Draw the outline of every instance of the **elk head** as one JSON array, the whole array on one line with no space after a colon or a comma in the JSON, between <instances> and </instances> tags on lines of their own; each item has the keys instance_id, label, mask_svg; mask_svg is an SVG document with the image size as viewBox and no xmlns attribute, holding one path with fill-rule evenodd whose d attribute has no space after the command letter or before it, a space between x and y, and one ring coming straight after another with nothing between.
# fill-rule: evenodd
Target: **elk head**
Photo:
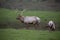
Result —
<instances>
[{"instance_id":1,"label":"elk head","mask_svg":"<svg viewBox=\"0 0 60 40\"><path fill-rule=\"evenodd\" d=\"M16 19L21 21L22 23L24 20L24 16L23 16L19 14L18 13L18 17Z\"/></svg>"},{"instance_id":2,"label":"elk head","mask_svg":"<svg viewBox=\"0 0 60 40\"><path fill-rule=\"evenodd\" d=\"M20 20L22 22L24 21L24 16L22 16L23 12L25 11L25 9L23 11L22 10L20 14L18 14L18 17L15 19ZM17 11L18 11L18 10ZM17 12L18 13L18 12Z\"/></svg>"}]
</instances>

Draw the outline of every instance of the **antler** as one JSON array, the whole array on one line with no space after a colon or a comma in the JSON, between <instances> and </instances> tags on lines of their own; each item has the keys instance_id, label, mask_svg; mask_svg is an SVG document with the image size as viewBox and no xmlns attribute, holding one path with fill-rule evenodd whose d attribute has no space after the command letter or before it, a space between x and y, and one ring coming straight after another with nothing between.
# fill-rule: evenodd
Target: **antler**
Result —
<instances>
[{"instance_id":1,"label":"antler","mask_svg":"<svg viewBox=\"0 0 60 40\"><path fill-rule=\"evenodd\" d=\"M22 11L20 13L18 9L16 9L16 13L20 14L18 15L23 15L23 12L27 10L25 9Z\"/></svg>"},{"instance_id":2,"label":"antler","mask_svg":"<svg viewBox=\"0 0 60 40\"><path fill-rule=\"evenodd\" d=\"M26 12L26 9L25 9L21 12L21 16L25 10Z\"/></svg>"}]
</instances>

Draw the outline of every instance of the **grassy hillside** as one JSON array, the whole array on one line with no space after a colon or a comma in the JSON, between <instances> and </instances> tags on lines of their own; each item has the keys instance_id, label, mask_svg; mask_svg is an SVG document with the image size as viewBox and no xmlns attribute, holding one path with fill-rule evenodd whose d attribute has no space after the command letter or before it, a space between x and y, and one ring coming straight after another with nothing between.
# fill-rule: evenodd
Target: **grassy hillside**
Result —
<instances>
[{"instance_id":1,"label":"grassy hillside","mask_svg":"<svg viewBox=\"0 0 60 40\"><path fill-rule=\"evenodd\" d=\"M59 28L59 24L60 24L60 12L56 12L56 11L39 11L39 10L32 10L32 11L30 10L25 11L24 14L23 14L24 16L37 16L41 18L41 26L45 26L45 24L47 24L47 23L49 20L53 20L56 23L56 25ZM0 25L4 27L4 26L7 26L7 25L11 27L13 26L15 27L16 26L17 27L17 26L24 26L20 23L20 21L16 20L16 17L17 17L18 13L16 13L16 10L6 9L5 8L0 8ZM3 26L4 25L4 26Z\"/></svg>"},{"instance_id":2,"label":"grassy hillside","mask_svg":"<svg viewBox=\"0 0 60 40\"><path fill-rule=\"evenodd\" d=\"M60 40L60 31L51 32L38 30L25 30L21 29L23 30L10 29L0 29L0 40Z\"/></svg>"}]
</instances>

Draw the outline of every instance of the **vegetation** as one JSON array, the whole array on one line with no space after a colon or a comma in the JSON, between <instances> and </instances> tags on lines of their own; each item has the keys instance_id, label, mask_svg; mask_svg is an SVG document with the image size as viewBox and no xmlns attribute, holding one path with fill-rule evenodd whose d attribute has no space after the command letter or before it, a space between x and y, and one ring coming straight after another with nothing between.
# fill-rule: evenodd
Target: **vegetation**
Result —
<instances>
[{"instance_id":1,"label":"vegetation","mask_svg":"<svg viewBox=\"0 0 60 40\"><path fill-rule=\"evenodd\" d=\"M60 31L49 32L48 30L26 30L26 29L20 29L21 26L23 28L24 25L22 23L20 23L20 21L16 20L16 17L17 17L18 13L16 13L16 10L6 9L5 8L0 8L0 40L60 40ZM56 23L56 29L58 29L59 30L60 28L59 28L59 24L60 24L60 18L59 17L60 17L60 14L59 14L60 12L56 12L56 11L40 11L40 10L33 10L31 11L31 10L28 10L24 12L24 14L23 14L24 16L37 16L41 18L41 24L40 24L42 28L42 29L45 29L45 26L49 20L53 20ZM19 28L19 29L13 29L13 28ZM1 29L1 28L6 28L6 29ZM7 29L7 28L9 28ZM12 29L11 28L12 28Z\"/></svg>"},{"instance_id":2,"label":"vegetation","mask_svg":"<svg viewBox=\"0 0 60 40\"><path fill-rule=\"evenodd\" d=\"M3 8L0 8L0 28L7 28L5 27L10 28L10 27L13 28L17 28L24 27L24 26L21 22L20 24L20 20L19 22L16 18L18 14L17 12L16 14L16 10L7 9ZM44 27L45 27L48 21L53 20L55 23L57 28L59 29L60 19L60 12L58 11L59 12L53 11L46 11L34 10L27 10L22 14L25 16L37 16L41 18L41 27ZM20 12L21 12L21 11L20 10ZM46 28L44 28L44 29L45 29Z\"/></svg>"},{"instance_id":3,"label":"vegetation","mask_svg":"<svg viewBox=\"0 0 60 40\"><path fill-rule=\"evenodd\" d=\"M60 31L50 32L46 30L47 31L37 30L27 30L19 29L21 30L11 29L0 29L0 40L60 40Z\"/></svg>"}]
</instances>

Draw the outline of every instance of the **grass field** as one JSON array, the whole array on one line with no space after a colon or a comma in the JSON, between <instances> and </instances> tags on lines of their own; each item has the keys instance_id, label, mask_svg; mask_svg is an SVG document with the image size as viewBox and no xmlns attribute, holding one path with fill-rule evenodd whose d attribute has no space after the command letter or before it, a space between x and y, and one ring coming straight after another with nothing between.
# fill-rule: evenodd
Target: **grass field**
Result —
<instances>
[{"instance_id":1,"label":"grass field","mask_svg":"<svg viewBox=\"0 0 60 40\"><path fill-rule=\"evenodd\" d=\"M17 17L18 13L16 13L16 10L6 9L5 8L0 8L0 40L60 40L60 31L49 32L48 30L26 30L26 29L11 29L11 28L18 27L19 28L19 27L23 27L24 25L17 20L16 20L16 17ZM60 29L60 12L56 12L56 11L41 11L39 10L37 11L37 10L33 10L31 11L31 10L28 10L24 12L24 14L23 14L24 16L37 16L41 18L41 27L44 27L45 25L49 20L53 20L56 23L56 27L57 27L56 29ZM2 28L6 28L6 29L1 29L1 26ZM47 22L46 19L47 19ZM10 28L10 27L12 27ZM7 29L7 28L9 28Z\"/></svg>"},{"instance_id":2,"label":"grass field","mask_svg":"<svg viewBox=\"0 0 60 40\"><path fill-rule=\"evenodd\" d=\"M60 31L50 32L46 30L47 31L37 30L28 30L20 29L22 30L10 29L0 29L0 40L60 40Z\"/></svg>"},{"instance_id":3,"label":"grass field","mask_svg":"<svg viewBox=\"0 0 60 40\"><path fill-rule=\"evenodd\" d=\"M41 26L44 27L45 25L45 23L46 25L49 20L53 20L55 23L57 28L59 29L60 27L60 12L59 11L55 12L57 11L46 11L34 10L30 11L32 10L28 10L24 12L23 15L24 16L37 16L41 18ZM1 26L2 28L7 26L8 27L23 27L23 24L20 23L20 21L16 20L16 18L18 14L17 12L16 14L16 10L9 9L1 8L0 9L0 26L1 24L0 28ZM47 22L46 20L47 18Z\"/></svg>"}]
</instances>

